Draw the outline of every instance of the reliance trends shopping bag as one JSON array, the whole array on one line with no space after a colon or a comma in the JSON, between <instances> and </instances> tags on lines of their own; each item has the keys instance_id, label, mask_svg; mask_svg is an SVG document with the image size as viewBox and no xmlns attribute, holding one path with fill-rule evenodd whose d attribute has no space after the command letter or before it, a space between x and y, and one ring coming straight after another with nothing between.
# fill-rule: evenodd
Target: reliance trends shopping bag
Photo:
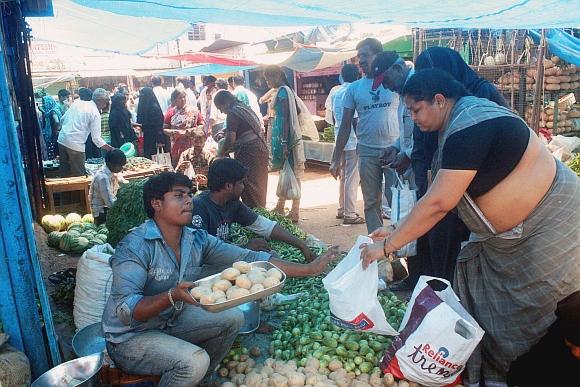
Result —
<instances>
[{"instance_id":1,"label":"reliance trends shopping bag","mask_svg":"<svg viewBox=\"0 0 580 387\"><path fill-rule=\"evenodd\" d=\"M421 276L413 292L401 325L399 336L395 337L391 346L387 349L381 362L381 370L385 373L390 373L399 378L403 378L427 386L452 386L461 382L460 375L467 361L485 333L459 302L448 281L436 277Z\"/></svg>"},{"instance_id":2,"label":"reliance trends shopping bag","mask_svg":"<svg viewBox=\"0 0 580 387\"><path fill-rule=\"evenodd\" d=\"M301 191L300 186L290 165L287 159L280 173L276 194L281 198L285 198L288 200L295 200L300 199L301 195Z\"/></svg>"},{"instance_id":3,"label":"reliance trends shopping bag","mask_svg":"<svg viewBox=\"0 0 580 387\"><path fill-rule=\"evenodd\" d=\"M357 330L386 335L397 335L397 331L388 323L384 312L377 297L378 285L378 262L374 262L364 271L360 257L360 246L364 243L372 243L371 238L364 236L359 236L355 244L344 259L323 279L324 288L328 291L331 316L331 321L336 325L345 329Z\"/></svg>"},{"instance_id":4,"label":"reliance trends shopping bag","mask_svg":"<svg viewBox=\"0 0 580 387\"><path fill-rule=\"evenodd\" d=\"M392 195L392 205L391 220L393 223L397 223L403 218L410 214L417 201L416 191L409 188L408 182L403 182L400 178L398 174L395 174L397 178L393 187L391 187ZM409 257L417 255L417 241L415 240L404 246L395 253L399 257Z\"/></svg>"}]
</instances>

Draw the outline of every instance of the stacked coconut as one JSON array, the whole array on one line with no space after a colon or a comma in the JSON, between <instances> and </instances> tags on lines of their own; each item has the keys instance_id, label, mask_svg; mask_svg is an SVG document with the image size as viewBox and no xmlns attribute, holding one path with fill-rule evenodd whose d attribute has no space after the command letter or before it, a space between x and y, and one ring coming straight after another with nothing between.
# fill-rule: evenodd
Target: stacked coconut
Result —
<instances>
[{"instance_id":1,"label":"stacked coconut","mask_svg":"<svg viewBox=\"0 0 580 387\"><path fill-rule=\"evenodd\" d=\"M563 91L576 90L580 85L580 69L573 65L569 65L563 64L558 56L554 56L550 59L544 59L544 90L549 91ZM523 75L516 71L503 74L497 81L497 87L501 90L519 90L520 79ZM530 89L535 84L537 77L537 72L536 68L531 68L526 71L525 77L526 89Z\"/></svg>"}]
</instances>

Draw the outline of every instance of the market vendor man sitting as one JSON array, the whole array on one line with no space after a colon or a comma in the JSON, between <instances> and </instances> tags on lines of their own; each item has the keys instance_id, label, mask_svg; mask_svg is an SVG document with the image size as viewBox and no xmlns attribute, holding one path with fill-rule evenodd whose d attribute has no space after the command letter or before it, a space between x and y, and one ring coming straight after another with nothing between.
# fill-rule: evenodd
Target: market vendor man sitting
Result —
<instances>
[{"instance_id":1,"label":"market vendor man sitting","mask_svg":"<svg viewBox=\"0 0 580 387\"><path fill-rule=\"evenodd\" d=\"M263 238L252 239L245 247L251 250L260 251L271 251L264 238L277 240L287 243L301 250L308 262L315 258L305 242L295 237L275 222L257 214L240 200L240 196L244 188L244 180L248 172L247 168L238 161L230 158L221 158L213 161L208 172L208 190L203 192L194 198L193 218L192 223L193 227L203 229L222 240L230 242L231 238L230 232L232 223L237 223L249 230L254 232Z\"/></svg>"},{"instance_id":2,"label":"market vendor man sitting","mask_svg":"<svg viewBox=\"0 0 580 387\"><path fill-rule=\"evenodd\" d=\"M176 167L176 172L184 174L190 178L195 180L200 187L207 187L207 177L209 165L215 156L216 155L203 149L206 143L206 135L203 128L199 127L194 129L192 133L193 139L193 143L192 147L182 152ZM193 168L193 173L189 170Z\"/></svg>"},{"instance_id":3,"label":"market vendor man sitting","mask_svg":"<svg viewBox=\"0 0 580 387\"><path fill-rule=\"evenodd\" d=\"M336 256L336 252L331 250L308 264L298 264L276 259L266 252L256 252L228 244L202 230L189 228L192 218L193 203L192 181L183 175L171 172L164 172L149 179L144 185L143 194L144 207L149 219L134 229L120 241L110 261L113 277L111 292L103 314L102 325L108 353L117 368L126 373L161 376L158 387L196 386L208 372L214 371L230 349L244 321L242 312L236 307L217 313L206 312L192 297L190 291L196 280L215 273L237 261L270 261L291 277L315 276L321 273Z\"/></svg>"}]
</instances>

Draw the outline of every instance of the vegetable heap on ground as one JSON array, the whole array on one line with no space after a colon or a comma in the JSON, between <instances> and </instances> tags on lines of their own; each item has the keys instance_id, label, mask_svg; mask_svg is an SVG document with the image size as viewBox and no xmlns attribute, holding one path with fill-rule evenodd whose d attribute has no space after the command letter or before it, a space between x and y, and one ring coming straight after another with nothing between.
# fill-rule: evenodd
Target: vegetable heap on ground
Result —
<instances>
[{"instance_id":1,"label":"vegetable heap on ground","mask_svg":"<svg viewBox=\"0 0 580 387\"><path fill-rule=\"evenodd\" d=\"M579 153L575 155L575 157L570 160L566 163L579 177L580 175L580 153Z\"/></svg>"}]
</instances>

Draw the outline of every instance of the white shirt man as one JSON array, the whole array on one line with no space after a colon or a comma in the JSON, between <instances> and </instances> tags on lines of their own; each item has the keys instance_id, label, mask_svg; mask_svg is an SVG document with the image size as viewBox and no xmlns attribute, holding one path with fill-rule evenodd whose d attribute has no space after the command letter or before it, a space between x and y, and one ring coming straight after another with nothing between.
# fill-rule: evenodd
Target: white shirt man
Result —
<instances>
[{"instance_id":1,"label":"white shirt man","mask_svg":"<svg viewBox=\"0 0 580 387\"><path fill-rule=\"evenodd\" d=\"M79 100L74 102L63 117L61 129L58 136L60 165L60 177L82 176L86 175L85 164L85 143L90 133L94 145L107 151L114 149L102 138L101 131L101 117L100 110L108 104L110 99L108 93L103 89L96 89L93 94L93 101L87 101Z\"/></svg>"},{"instance_id":2,"label":"white shirt man","mask_svg":"<svg viewBox=\"0 0 580 387\"><path fill-rule=\"evenodd\" d=\"M153 91L158 101L164 116L167 111L170 105L170 96L167 90L162 87L163 86L155 86L154 88L153 86Z\"/></svg>"}]
</instances>

